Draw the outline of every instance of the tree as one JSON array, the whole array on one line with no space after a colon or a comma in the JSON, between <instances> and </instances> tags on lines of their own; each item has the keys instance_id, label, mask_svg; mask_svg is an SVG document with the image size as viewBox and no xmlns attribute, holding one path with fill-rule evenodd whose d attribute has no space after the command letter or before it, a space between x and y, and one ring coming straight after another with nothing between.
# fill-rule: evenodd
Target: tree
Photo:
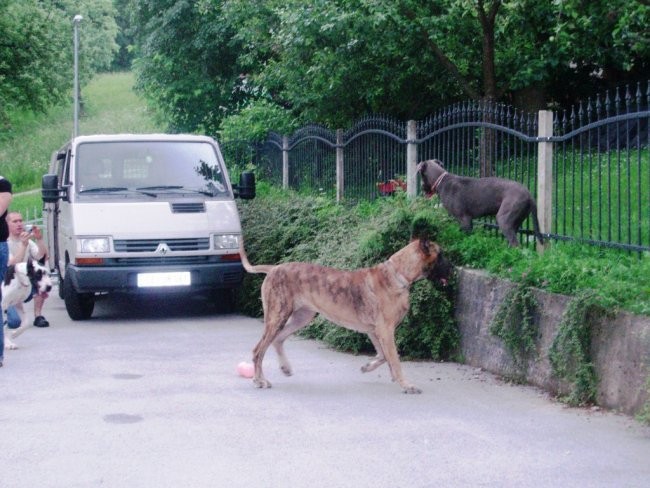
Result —
<instances>
[{"instance_id":1,"label":"tree","mask_svg":"<svg viewBox=\"0 0 650 488\"><path fill-rule=\"evenodd\" d=\"M44 8L40 1L32 0L24 1L4 0L0 2L0 115L6 116L6 111L18 108L26 108L32 110L42 110L48 106L61 100L69 84L65 82L66 72L62 69L55 69L66 64L67 43L70 43L70 36L64 36L65 25L61 16Z\"/></svg>"},{"instance_id":2,"label":"tree","mask_svg":"<svg viewBox=\"0 0 650 488\"><path fill-rule=\"evenodd\" d=\"M221 15L221 1L199 2L165 0L161 1L148 0L133 2L136 6L133 26L137 26L135 33L138 50L134 66L137 76L137 86L165 115L170 122L170 131L201 131L215 134L225 113L235 113L246 98L246 88L243 84L238 62L239 45L234 37L235 33Z\"/></svg>"},{"instance_id":3,"label":"tree","mask_svg":"<svg viewBox=\"0 0 650 488\"><path fill-rule=\"evenodd\" d=\"M109 68L116 46L114 39L117 32L111 0L56 1L52 0L0 0L0 117L7 123L7 112L14 110L42 111L50 106L61 102L71 95L73 79L72 44L72 19L77 12L85 17L80 30L80 79L82 83L88 81L96 70Z\"/></svg>"},{"instance_id":4,"label":"tree","mask_svg":"<svg viewBox=\"0 0 650 488\"><path fill-rule=\"evenodd\" d=\"M366 113L384 113L402 119L420 119L439 108L467 98L515 102L529 111L568 101L582 90L637 77L646 72L649 58L647 33L648 7L638 0L564 0L556 3L531 0L267 0L246 3L237 0L163 1L134 1L141 13L139 76L143 90L171 117L177 127L192 130L204 126L216 131L222 119L264 99L289 112L295 120L344 127Z\"/></svg>"}]
</instances>

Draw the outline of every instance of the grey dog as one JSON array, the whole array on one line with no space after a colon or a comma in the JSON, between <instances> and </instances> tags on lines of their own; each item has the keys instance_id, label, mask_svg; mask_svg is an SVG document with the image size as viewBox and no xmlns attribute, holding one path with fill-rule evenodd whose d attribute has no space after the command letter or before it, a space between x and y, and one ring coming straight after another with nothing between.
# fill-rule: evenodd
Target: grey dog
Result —
<instances>
[{"instance_id":1,"label":"grey dog","mask_svg":"<svg viewBox=\"0 0 650 488\"><path fill-rule=\"evenodd\" d=\"M524 220L531 213L535 235L542 245L543 238L540 232L535 201L527 188L515 181L496 177L476 178L465 177L454 175L445 171L440 161L435 159L420 162L417 168L422 180L422 189L426 195L439 194L442 205L452 216L458 220L463 230L472 231L472 220L479 217L495 215L499 227L511 246L516 247L518 243L516 236L517 231Z\"/></svg>"}]
</instances>

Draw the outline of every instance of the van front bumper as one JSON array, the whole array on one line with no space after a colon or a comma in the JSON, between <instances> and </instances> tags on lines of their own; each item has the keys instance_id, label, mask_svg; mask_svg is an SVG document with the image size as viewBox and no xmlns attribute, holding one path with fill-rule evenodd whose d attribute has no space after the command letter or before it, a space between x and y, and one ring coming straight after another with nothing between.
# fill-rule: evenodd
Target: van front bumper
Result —
<instances>
[{"instance_id":1,"label":"van front bumper","mask_svg":"<svg viewBox=\"0 0 650 488\"><path fill-rule=\"evenodd\" d=\"M70 279L75 290L79 293L127 291L134 292L143 292L160 291L164 289L180 290L187 289L213 289L236 288L241 284L245 272L240 261L230 263L213 263L201 265L155 266L79 266L68 264L65 279ZM138 273L168 273L171 272L190 272L190 285L158 288L138 287Z\"/></svg>"}]
</instances>

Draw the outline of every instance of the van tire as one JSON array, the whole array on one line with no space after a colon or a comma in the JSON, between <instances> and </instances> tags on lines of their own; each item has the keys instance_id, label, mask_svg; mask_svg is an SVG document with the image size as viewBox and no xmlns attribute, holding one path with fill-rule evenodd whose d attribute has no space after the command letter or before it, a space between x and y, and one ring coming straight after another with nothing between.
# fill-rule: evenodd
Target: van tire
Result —
<instances>
[{"instance_id":1,"label":"van tire","mask_svg":"<svg viewBox=\"0 0 650 488\"><path fill-rule=\"evenodd\" d=\"M65 303L67 313L72 320L87 320L91 318L94 308L95 301L93 293L79 293L75 290L71 279L65 279L63 282L63 299Z\"/></svg>"},{"instance_id":2,"label":"van tire","mask_svg":"<svg viewBox=\"0 0 650 488\"><path fill-rule=\"evenodd\" d=\"M59 273L58 278L58 292L59 298L63 300L64 298L64 279L61 274L62 273Z\"/></svg>"}]
</instances>

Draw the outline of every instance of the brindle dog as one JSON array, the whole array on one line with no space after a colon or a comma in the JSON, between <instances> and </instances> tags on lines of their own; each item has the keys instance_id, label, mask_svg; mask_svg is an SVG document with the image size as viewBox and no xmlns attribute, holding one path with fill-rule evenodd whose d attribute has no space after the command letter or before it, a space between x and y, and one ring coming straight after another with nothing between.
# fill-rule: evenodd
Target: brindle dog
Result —
<instances>
[{"instance_id":1,"label":"brindle dog","mask_svg":"<svg viewBox=\"0 0 650 488\"><path fill-rule=\"evenodd\" d=\"M518 247L516 234L523 221L531 214L535 235L542 245L543 238L540 232L535 201L526 187L514 181L497 177L475 178L465 177L454 175L445 171L440 161L434 159L419 163L417 169L421 176L423 192L428 196L438 193L443 207L455 218L459 221L462 229L468 232L472 230L472 220L479 217L496 215L496 219L499 227L511 246Z\"/></svg>"},{"instance_id":2,"label":"brindle dog","mask_svg":"<svg viewBox=\"0 0 650 488\"><path fill-rule=\"evenodd\" d=\"M393 380L398 382L406 393L421 393L420 389L408 382L403 375L395 342L395 330L409 309L409 288L412 283L425 277L445 283L452 271L451 265L443 256L439 245L424 238L415 240L394 254L386 261L373 267L349 271L330 268L315 264L295 262L272 265L251 266L241 241L240 248L242 263L248 273L267 273L261 289L265 327L263 335L253 352L254 382L259 388L270 388L271 384L264 376L262 368L263 358L268 347L273 344L278 354L281 370L289 377L293 372L284 352L283 343L291 334L308 325L317 314L341 326L367 334L378 354L362 368L362 372L370 372L387 361Z\"/></svg>"}]
</instances>

